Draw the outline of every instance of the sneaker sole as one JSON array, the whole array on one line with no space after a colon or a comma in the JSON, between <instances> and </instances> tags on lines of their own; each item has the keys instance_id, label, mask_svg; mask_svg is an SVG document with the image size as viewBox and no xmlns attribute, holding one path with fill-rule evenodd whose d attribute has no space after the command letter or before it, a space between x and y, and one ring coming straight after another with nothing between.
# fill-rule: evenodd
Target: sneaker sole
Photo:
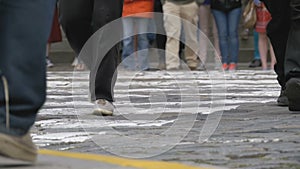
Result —
<instances>
[{"instance_id":1,"label":"sneaker sole","mask_svg":"<svg viewBox=\"0 0 300 169\"><path fill-rule=\"evenodd\" d=\"M101 109L95 109L92 114L94 115L101 116L112 116L113 114L113 112L107 110Z\"/></svg>"},{"instance_id":2,"label":"sneaker sole","mask_svg":"<svg viewBox=\"0 0 300 169\"><path fill-rule=\"evenodd\" d=\"M16 141L10 136L0 133L0 154L6 157L8 157L14 159L25 161L33 163L36 161L37 157L37 150L32 150L32 148L27 147L19 142ZM15 138L18 139L20 138Z\"/></svg>"}]
</instances>

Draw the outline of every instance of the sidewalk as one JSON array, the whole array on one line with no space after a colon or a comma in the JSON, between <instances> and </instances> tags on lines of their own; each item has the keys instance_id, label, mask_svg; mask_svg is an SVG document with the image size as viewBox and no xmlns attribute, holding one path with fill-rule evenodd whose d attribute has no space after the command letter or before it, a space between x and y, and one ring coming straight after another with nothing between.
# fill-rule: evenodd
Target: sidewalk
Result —
<instances>
[{"instance_id":1,"label":"sidewalk","mask_svg":"<svg viewBox=\"0 0 300 169\"><path fill-rule=\"evenodd\" d=\"M217 169L216 167L212 167L207 165L204 167L199 167L172 162L152 161L141 160L137 160L108 156L93 154L76 153L72 152L67 152L48 150L39 150L40 154L36 163L32 164L20 161L8 159L0 156L0 168L21 169L97 169L157 169Z\"/></svg>"}]
</instances>

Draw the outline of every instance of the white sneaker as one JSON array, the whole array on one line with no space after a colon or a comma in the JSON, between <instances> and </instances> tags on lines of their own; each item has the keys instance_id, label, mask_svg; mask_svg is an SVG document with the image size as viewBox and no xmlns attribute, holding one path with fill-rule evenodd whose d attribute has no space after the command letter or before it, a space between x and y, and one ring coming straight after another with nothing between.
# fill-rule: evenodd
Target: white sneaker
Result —
<instances>
[{"instance_id":1,"label":"white sneaker","mask_svg":"<svg viewBox=\"0 0 300 169\"><path fill-rule=\"evenodd\" d=\"M50 68L54 66L54 65L48 57L46 59L46 64L48 68Z\"/></svg>"},{"instance_id":2,"label":"white sneaker","mask_svg":"<svg viewBox=\"0 0 300 169\"><path fill-rule=\"evenodd\" d=\"M114 107L112 103L104 99L100 99L95 101L95 108L93 112L93 115L111 116L113 115Z\"/></svg>"},{"instance_id":3,"label":"white sneaker","mask_svg":"<svg viewBox=\"0 0 300 169\"><path fill-rule=\"evenodd\" d=\"M32 141L32 139L29 132L23 136L13 136L2 133L0 133L0 156L4 156L10 158L19 160L31 162L35 162L37 158L37 149L35 145Z\"/></svg>"}]
</instances>

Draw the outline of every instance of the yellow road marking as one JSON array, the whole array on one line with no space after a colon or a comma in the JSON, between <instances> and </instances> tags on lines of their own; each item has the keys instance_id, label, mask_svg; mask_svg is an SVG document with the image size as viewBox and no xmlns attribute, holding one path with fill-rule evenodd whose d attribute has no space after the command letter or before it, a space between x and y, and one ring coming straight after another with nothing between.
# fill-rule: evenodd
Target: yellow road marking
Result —
<instances>
[{"instance_id":1,"label":"yellow road marking","mask_svg":"<svg viewBox=\"0 0 300 169\"><path fill-rule=\"evenodd\" d=\"M72 158L76 159L94 161L107 163L125 167L130 167L142 169L210 169L208 168L198 167L185 165L183 164L172 162L157 161L137 160L124 158L94 154L75 153L73 152L65 152L49 150L41 149L43 150L39 150L39 154L46 155L62 157Z\"/></svg>"}]
</instances>

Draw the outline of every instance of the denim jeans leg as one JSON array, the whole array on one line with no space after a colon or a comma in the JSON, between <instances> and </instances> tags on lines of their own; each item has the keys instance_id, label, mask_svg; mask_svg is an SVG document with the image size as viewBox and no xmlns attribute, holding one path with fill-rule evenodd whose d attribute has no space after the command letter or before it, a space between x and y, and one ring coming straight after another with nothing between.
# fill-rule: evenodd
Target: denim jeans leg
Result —
<instances>
[{"instance_id":1,"label":"denim jeans leg","mask_svg":"<svg viewBox=\"0 0 300 169\"><path fill-rule=\"evenodd\" d=\"M241 8L237 8L230 11L227 16L228 18L228 29L229 37L228 35L229 41L230 57L229 62L232 63L236 63L238 62L239 46L238 29L239 24L241 15Z\"/></svg>"},{"instance_id":2,"label":"denim jeans leg","mask_svg":"<svg viewBox=\"0 0 300 169\"><path fill-rule=\"evenodd\" d=\"M130 36L134 34L134 18L130 17L126 17L122 19L123 21L123 46L122 59L122 63L124 67L132 70L136 68L135 60L134 55L134 37L132 36Z\"/></svg>"},{"instance_id":3,"label":"denim jeans leg","mask_svg":"<svg viewBox=\"0 0 300 169\"><path fill-rule=\"evenodd\" d=\"M139 50L138 59L139 69L142 70L148 69L149 68L148 57L149 39L148 41L147 34L144 32L147 32L148 28L148 26L150 19L146 18L137 18L136 21L136 23L138 31L138 52Z\"/></svg>"},{"instance_id":4,"label":"denim jeans leg","mask_svg":"<svg viewBox=\"0 0 300 169\"><path fill-rule=\"evenodd\" d=\"M212 10L213 15L215 19L218 31L219 38L219 42L221 53L222 59L222 63L229 63L228 60L229 54L228 33L228 19L226 13L216 10Z\"/></svg>"},{"instance_id":5,"label":"denim jeans leg","mask_svg":"<svg viewBox=\"0 0 300 169\"><path fill-rule=\"evenodd\" d=\"M260 60L259 48L258 43L259 36L257 31L253 30L253 34L254 44L254 59Z\"/></svg>"},{"instance_id":6,"label":"denim jeans leg","mask_svg":"<svg viewBox=\"0 0 300 169\"><path fill-rule=\"evenodd\" d=\"M0 83L0 132L15 135L22 135L26 134L35 121L36 114L45 101L46 91L46 78L45 55L46 45L50 32L55 4L56 0L20 0L16 1L10 0L1 0L0 3L0 57L0 68L3 74L7 79L9 88L10 106L10 119L9 117L10 126L8 130L6 127L6 122L4 88L3 83Z\"/></svg>"}]
</instances>

